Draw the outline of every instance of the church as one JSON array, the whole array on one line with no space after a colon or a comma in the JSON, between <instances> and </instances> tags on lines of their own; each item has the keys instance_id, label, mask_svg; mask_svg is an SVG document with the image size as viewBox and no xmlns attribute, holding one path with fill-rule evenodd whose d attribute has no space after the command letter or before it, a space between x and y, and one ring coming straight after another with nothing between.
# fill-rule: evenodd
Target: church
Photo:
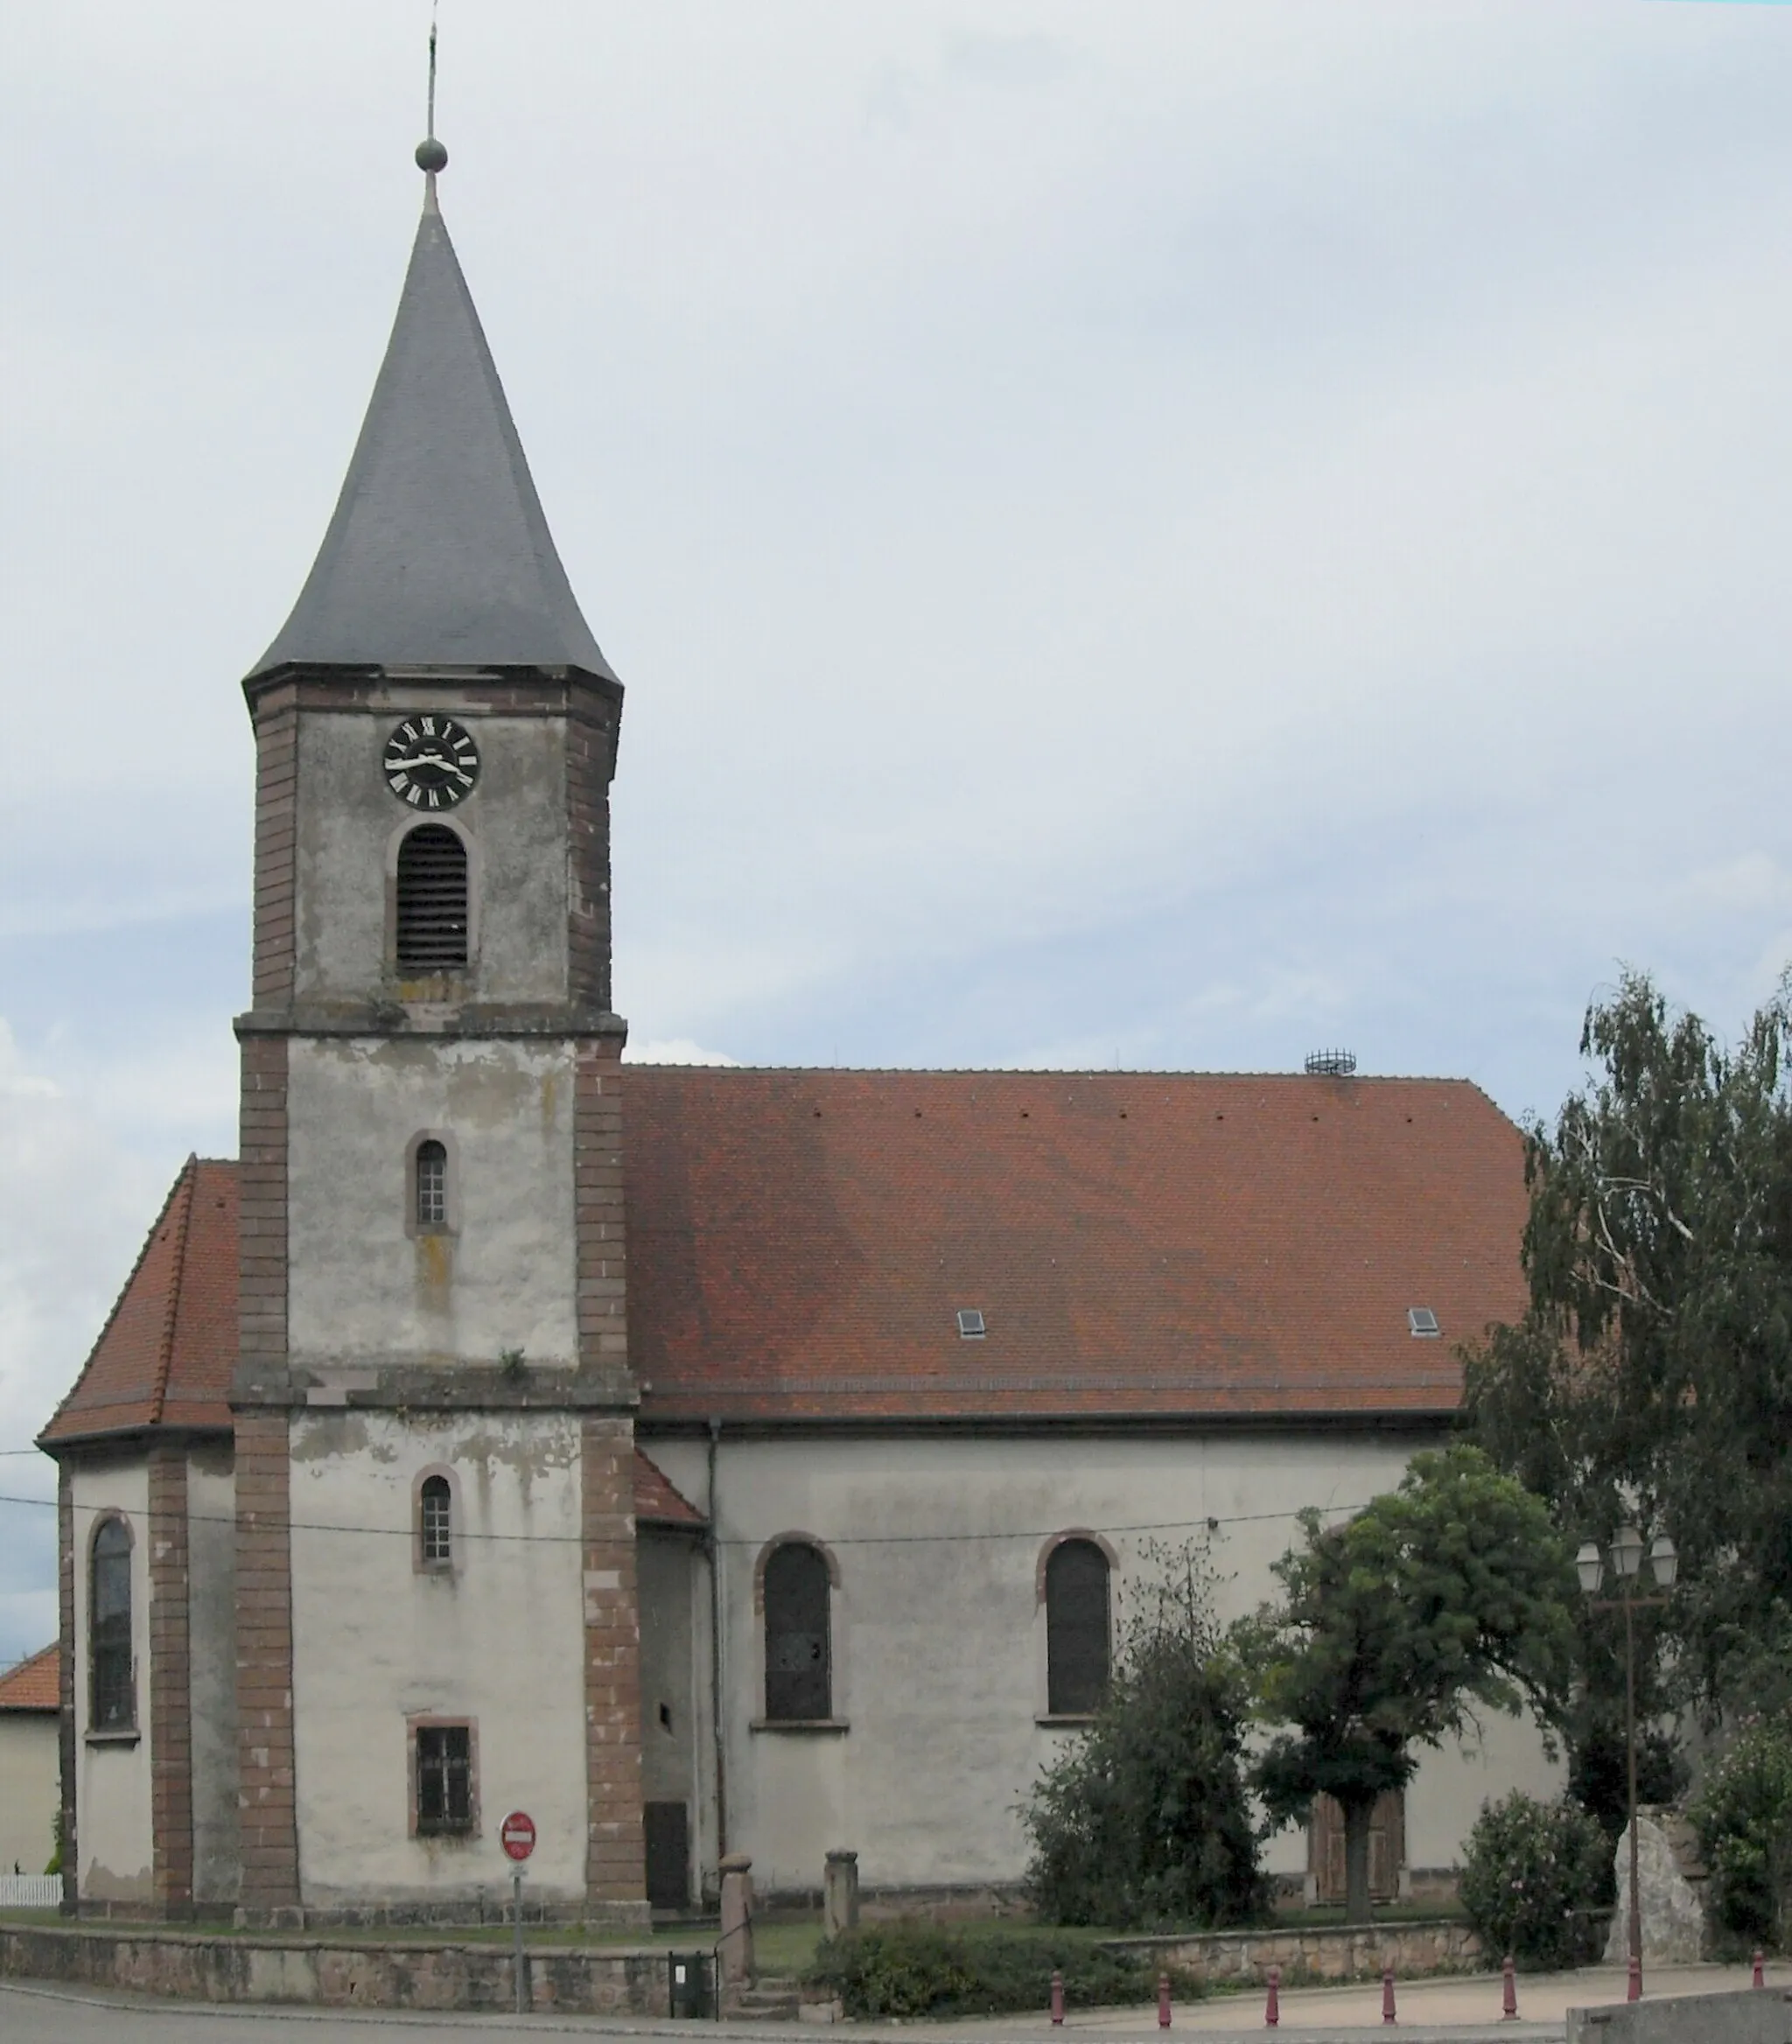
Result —
<instances>
[{"instance_id":1,"label":"church","mask_svg":"<svg viewBox=\"0 0 1792 2044\"><path fill-rule=\"evenodd\" d=\"M813 1893L830 1850L856 1851L865 1888L897 1900L1012 1894L1026 1863L1018 1806L1100 1698L1134 1585L1165 1546L1206 1543L1230 1615L1266 1596L1301 1507L1360 1508L1455 1424L1460 1342L1522 1311L1522 1143L1487 1096L1463 1081L1358 1078L1345 1064L1298 1074L766 1069L629 1064L612 982L609 811L624 700L560 560L437 198L445 151L422 145L426 198L389 344L336 508L292 613L243 683L256 753L252 980L241 1042L240 1156L182 1170L80 1374L40 1438L59 1465L60 1757L66 1907L84 1913L279 1924L472 1919L507 1887L506 1815L534 1819L529 1903L549 1915L637 1923L712 1899L724 1858L747 1855L760 1894ZM1475 1744L1431 1754L1377 1824L1376 1886L1390 1896L1447 1880L1483 1796L1556 1782L1534 1726L1495 1718ZM1269 1847L1272 1872L1329 1894L1342 1843L1323 1816Z\"/></svg>"}]
</instances>

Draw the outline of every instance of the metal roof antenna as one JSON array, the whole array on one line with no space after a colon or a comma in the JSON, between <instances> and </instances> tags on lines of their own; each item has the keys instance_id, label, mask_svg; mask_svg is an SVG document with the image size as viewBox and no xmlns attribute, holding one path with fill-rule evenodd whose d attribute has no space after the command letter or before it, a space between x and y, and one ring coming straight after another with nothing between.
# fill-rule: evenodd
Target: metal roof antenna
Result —
<instances>
[{"instance_id":1,"label":"metal roof antenna","mask_svg":"<svg viewBox=\"0 0 1792 2044\"><path fill-rule=\"evenodd\" d=\"M449 155L435 134L438 0L432 0L431 20L428 45L427 122L425 139L418 144L415 153L417 164L426 174L425 213L438 212L436 175L446 166Z\"/></svg>"}]
</instances>

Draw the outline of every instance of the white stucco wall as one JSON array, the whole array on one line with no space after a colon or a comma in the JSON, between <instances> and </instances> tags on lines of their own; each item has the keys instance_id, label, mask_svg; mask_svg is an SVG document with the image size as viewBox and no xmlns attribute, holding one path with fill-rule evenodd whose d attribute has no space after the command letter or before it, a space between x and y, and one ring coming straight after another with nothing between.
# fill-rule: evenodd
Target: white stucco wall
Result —
<instances>
[{"instance_id":1,"label":"white stucco wall","mask_svg":"<svg viewBox=\"0 0 1792 2044\"><path fill-rule=\"evenodd\" d=\"M290 1338L294 1364L312 1370L463 1359L493 1364L505 1348L523 1348L532 1368L572 1367L577 1356L573 1163L574 1056L569 1043L398 1039L295 1039L290 1046ZM440 1136L450 1144L450 1232L419 1235L410 1229L409 1148L423 1131Z\"/></svg>"},{"instance_id":2,"label":"white stucco wall","mask_svg":"<svg viewBox=\"0 0 1792 2044\"><path fill-rule=\"evenodd\" d=\"M389 957L388 886L398 837L419 822L443 822L459 831L470 846L473 918L470 991L480 1002L553 1002L566 998L569 878L566 844L565 729L564 718L486 717L459 704L456 690L444 683L428 706L460 717L475 740L482 764L476 790L452 812L435 816L410 811L390 794L381 761L390 732L418 707L413 703L373 713L332 711L304 715L300 722L296 915L296 993L300 1001L365 1000L382 987L398 987Z\"/></svg>"},{"instance_id":3,"label":"white stucco wall","mask_svg":"<svg viewBox=\"0 0 1792 2044\"><path fill-rule=\"evenodd\" d=\"M536 1818L540 1842L527 1871L532 1891L567 1901L584 1894L585 1786L579 1490L580 1420L570 1414L410 1415L319 1410L296 1418L291 1485L297 1793L302 1894L308 1906L367 1900L442 1900L507 1890L510 1870L495 1835L503 1815L520 1807ZM476 1723L480 1833L468 1840L410 1837L407 1719L422 1715L470 1718ZM448 1470L456 1487L456 1564L451 1574L419 1572L412 1557L413 1489L423 1471Z\"/></svg>"},{"instance_id":4,"label":"white stucco wall","mask_svg":"<svg viewBox=\"0 0 1792 2044\"><path fill-rule=\"evenodd\" d=\"M1296 1538L1293 1512L1309 1504L1344 1511L1396 1485L1418 1439L1367 1432L1353 1434L1068 1435L725 1439L718 1460L718 1530L724 1584L729 1846L753 1856L756 1882L774 1888L818 1887L827 1848L858 1849L862 1880L875 1886L1015 1880L1026 1855L1017 1811L1041 1764L1069 1734L1035 1723L1046 1707L1044 1620L1036 1590L1040 1557L1052 1534L1080 1528L1103 1532L1119 1558L1119 1599L1144 1568L1148 1541L1178 1542L1218 1518L1212 1554L1222 1578L1220 1617L1229 1620L1273 1593L1270 1564ZM753 1566L764 1543L789 1531L808 1532L832 1548L842 1578L832 1605L835 1712L850 1729L833 1733L753 1731L762 1699L763 1633L753 1606ZM1409 1864L1451 1866L1483 1796L1516 1785L1549 1795L1560 1785L1533 1730L1495 1719L1483 1751L1425 1755L1408 1797ZM704 1446L672 1438L643 1444L686 1495L704 1496ZM1304 1871L1305 1837L1284 1831L1264 1855L1272 1872Z\"/></svg>"},{"instance_id":5,"label":"white stucco wall","mask_svg":"<svg viewBox=\"0 0 1792 2044\"><path fill-rule=\"evenodd\" d=\"M188 1456L189 1602L195 1899L203 1904L235 1901L240 1884L237 1728L235 1698L234 1493L232 1446L224 1441L194 1447Z\"/></svg>"},{"instance_id":6,"label":"white stucco wall","mask_svg":"<svg viewBox=\"0 0 1792 2044\"><path fill-rule=\"evenodd\" d=\"M148 1902L153 1894L150 1713L148 1466L141 1458L75 1466L71 1477L74 1508L75 1634L76 1782L79 1890L83 1900ZM130 1526L133 1648L137 1737L133 1742L89 1738L91 1689L88 1654L89 1558L92 1533L100 1516L121 1512Z\"/></svg>"},{"instance_id":7,"label":"white stucco wall","mask_svg":"<svg viewBox=\"0 0 1792 2044\"><path fill-rule=\"evenodd\" d=\"M0 1709L0 1873L42 1874L54 1852L54 1824L60 1797L59 1726L56 1712Z\"/></svg>"}]
</instances>

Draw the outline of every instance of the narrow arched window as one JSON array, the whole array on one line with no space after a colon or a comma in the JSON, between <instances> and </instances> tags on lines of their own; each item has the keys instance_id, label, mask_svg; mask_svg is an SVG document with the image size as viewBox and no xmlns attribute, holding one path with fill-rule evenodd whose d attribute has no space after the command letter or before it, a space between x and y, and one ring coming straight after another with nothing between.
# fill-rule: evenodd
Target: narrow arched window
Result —
<instances>
[{"instance_id":1,"label":"narrow arched window","mask_svg":"<svg viewBox=\"0 0 1792 2044\"><path fill-rule=\"evenodd\" d=\"M447 1152L443 1142L431 1138L417 1144L415 1153L415 1220L420 1228L441 1228L447 1223Z\"/></svg>"},{"instance_id":2,"label":"narrow arched window","mask_svg":"<svg viewBox=\"0 0 1792 2044\"><path fill-rule=\"evenodd\" d=\"M446 1476L433 1474L425 1478L420 1488L419 1497L421 1558L425 1565L445 1566L452 1563L452 1501L451 1487Z\"/></svg>"},{"instance_id":3,"label":"narrow arched window","mask_svg":"<svg viewBox=\"0 0 1792 2044\"><path fill-rule=\"evenodd\" d=\"M399 847L396 873L396 955L400 968L434 973L465 966L468 962L469 883L466 848L456 832L441 824L424 824L409 832Z\"/></svg>"},{"instance_id":4,"label":"narrow arched window","mask_svg":"<svg viewBox=\"0 0 1792 2044\"><path fill-rule=\"evenodd\" d=\"M1046 1564L1045 1585L1047 1635L1047 1710L1051 1715L1083 1715L1096 1711L1106 1692L1110 1669L1110 1568L1106 1555L1093 1541L1074 1538L1063 1540L1053 1550Z\"/></svg>"},{"instance_id":5,"label":"narrow arched window","mask_svg":"<svg viewBox=\"0 0 1792 2044\"><path fill-rule=\"evenodd\" d=\"M90 1725L94 1731L130 1730L136 1725L132 1642L131 1536L124 1520L111 1516L99 1526L92 1544L89 1614Z\"/></svg>"},{"instance_id":6,"label":"narrow arched window","mask_svg":"<svg viewBox=\"0 0 1792 2044\"><path fill-rule=\"evenodd\" d=\"M794 1542L778 1546L766 1561L763 1580L766 1648L766 1715L768 1720L791 1722L828 1720L832 1714L830 1621L830 1572L826 1558L815 1546Z\"/></svg>"}]
</instances>

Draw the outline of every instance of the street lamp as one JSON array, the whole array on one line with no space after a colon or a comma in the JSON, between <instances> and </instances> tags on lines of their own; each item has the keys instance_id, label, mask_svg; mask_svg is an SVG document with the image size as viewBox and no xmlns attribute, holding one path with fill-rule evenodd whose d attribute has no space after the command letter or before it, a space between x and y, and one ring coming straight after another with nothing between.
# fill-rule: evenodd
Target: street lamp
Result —
<instances>
[{"instance_id":1,"label":"street lamp","mask_svg":"<svg viewBox=\"0 0 1792 2044\"><path fill-rule=\"evenodd\" d=\"M1642 1954L1637 1808L1634 1610L1666 1604L1666 1596L1642 1597L1632 1595L1632 1585L1640 1571L1644 1553L1642 1536L1634 1526L1625 1525L1611 1536L1608 1558L1620 1592L1616 1600L1598 1599L1605 1564L1599 1544L1588 1540L1577 1552L1576 1567L1582 1591L1590 1598L1592 1610L1623 1609L1625 1620L1627 1701L1626 1726L1629 1851L1629 1880L1628 1942L1629 1956L1628 1999L1637 2000L1642 1994ZM1672 1590L1677 1575L1677 1553L1672 1540L1665 1533L1656 1536L1647 1553L1655 1583L1662 1591Z\"/></svg>"}]
</instances>

